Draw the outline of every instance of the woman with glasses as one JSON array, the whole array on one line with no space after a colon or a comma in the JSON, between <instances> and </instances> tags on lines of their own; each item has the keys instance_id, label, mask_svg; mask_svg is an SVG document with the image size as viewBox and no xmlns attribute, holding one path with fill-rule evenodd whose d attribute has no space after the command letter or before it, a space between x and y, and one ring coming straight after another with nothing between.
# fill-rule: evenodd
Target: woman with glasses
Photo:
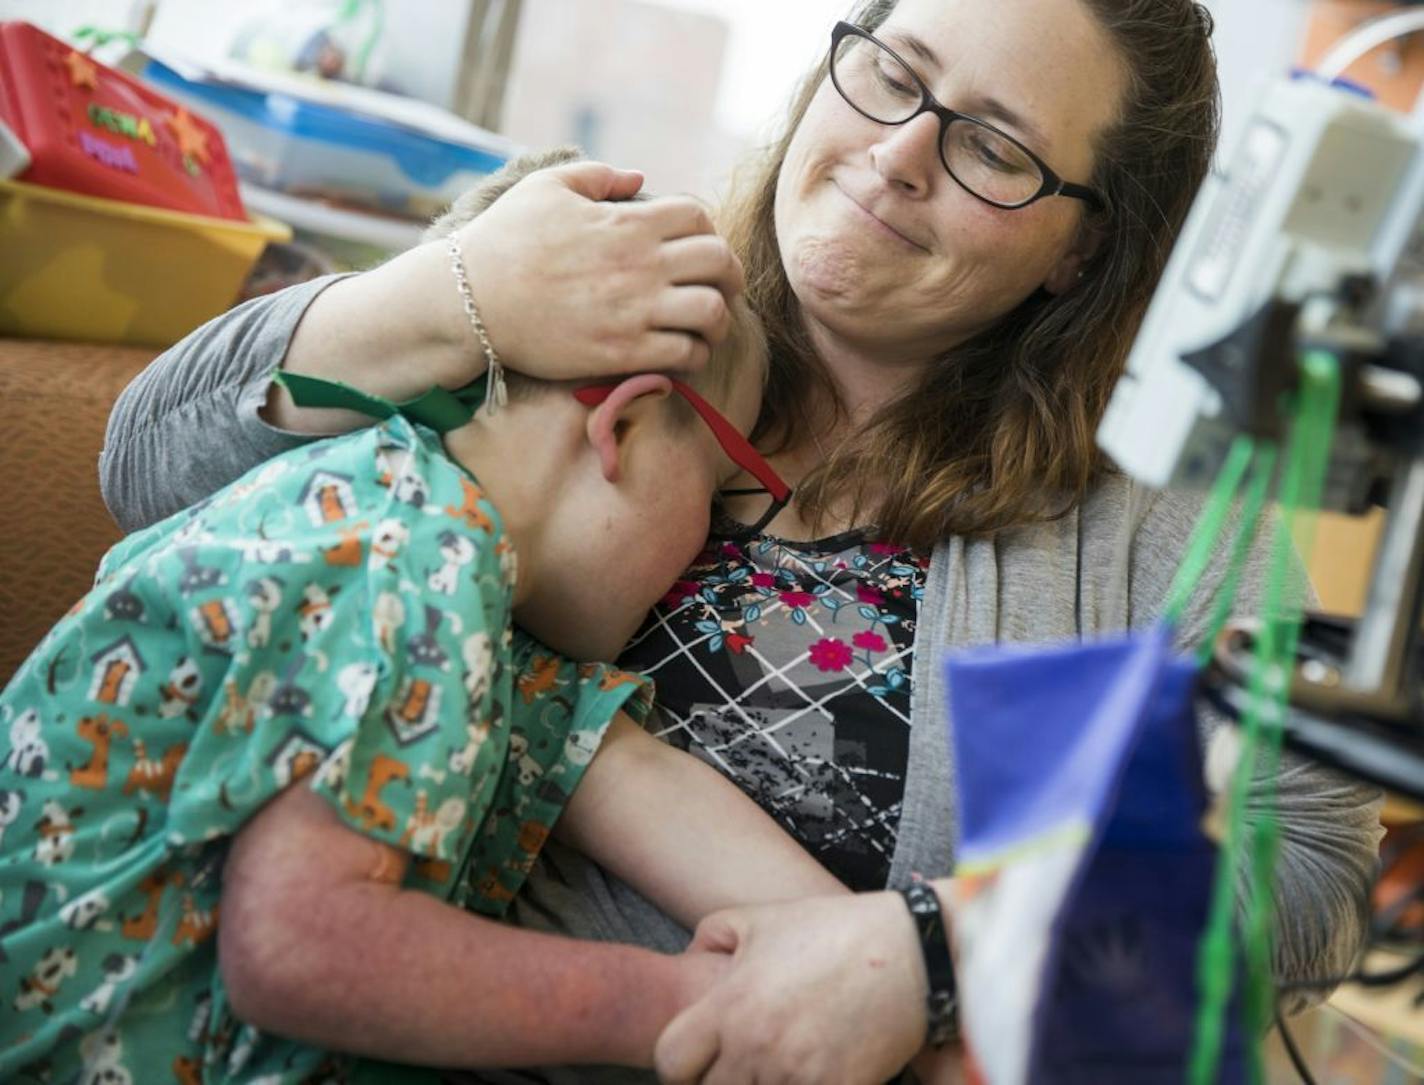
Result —
<instances>
[{"instance_id":1,"label":"woman with glasses","mask_svg":"<svg viewBox=\"0 0 1424 1085\"><path fill-rule=\"evenodd\" d=\"M126 528L157 518L310 433L353 421L294 409L269 380L273 366L340 378L396 399L472 380L492 356L542 377L697 366L726 327L725 299L745 287L772 340L772 374L754 442L796 495L784 506L747 478L727 487L708 549L619 660L657 679L658 733L726 772L858 895L728 912L702 924L694 946L730 955L725 978L663 1033L658 1068L669 1081L875 1082L953 1033L952 988L935 885L952 869L954 788L936 660L946 647L1000 641L1053 642L1152 622L1159 610L1197 506L1176 494L1148 495L1104 467L1093 434L1178 229L1212 157L1219 101L1206 11L1186 0L871 0L858 5L792 103L784 130L719 216L725 242L690 201L625 204L638 176L585 164L527 181L460 235L490 351L475 342L447 281L443 253L423 247L362 275L305 285L235 310L192 335L151 366L116 407L102 466L106 499ZM1358 948L1378 827L1374 793L1289 759L1276 778L1284 823L1276 973L1285 980L1342 973ZM677 952L688 935L578 854L551 846L513 908L517 923ZM601 1080L586 1068L486 1080ZM1190 614L1182 638L1200 637L1208 615ZM927 1057L918 1067L932 1077L953 1060ZM953 727L993 727L989 720L951 720Z\"/></svg>"}]
</instances>

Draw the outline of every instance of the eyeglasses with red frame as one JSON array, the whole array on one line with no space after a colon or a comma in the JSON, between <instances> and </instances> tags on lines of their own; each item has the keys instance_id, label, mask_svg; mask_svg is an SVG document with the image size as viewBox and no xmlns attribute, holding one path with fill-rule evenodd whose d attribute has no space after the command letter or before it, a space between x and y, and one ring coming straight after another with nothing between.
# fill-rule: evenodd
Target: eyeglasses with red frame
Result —
<instances>
[{"instance_id":1,"label":"eyeglasses with red frame","mask_svg":"<svg viewBox=\"0 0 1424 1085\"><path fill-rule=\"evenodd\" d=\"M673 388L705 422L723 450L733 462L757 480L760 487L719 491L718 497L768 494L771 500L768 508L750 524L738 524L730 530L719 530L718 535L735 541L752 537L760 533L788 503L793 491L731 422L692 388L678 379L670 378ZM583 405L593 407L601 404L621 382L616 380L588 385L575 390L574 396Z\"/></svg>"}]
</instances>

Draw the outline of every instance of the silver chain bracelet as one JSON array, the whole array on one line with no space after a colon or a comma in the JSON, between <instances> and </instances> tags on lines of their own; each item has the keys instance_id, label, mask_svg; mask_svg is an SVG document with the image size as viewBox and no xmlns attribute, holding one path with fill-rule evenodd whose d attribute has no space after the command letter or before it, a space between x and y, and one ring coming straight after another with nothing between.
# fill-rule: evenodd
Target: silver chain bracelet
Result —
<instances>
[{"instance_id":1,"label":"silver chain bracelet","mask_svg":"<svg viewBox=\"0 0 1424 1085\"><path fill-rule=\"evenodd\" d=\"M507 405L507 390L504 373L504 367L490 340L486 329L478 311L468 279L457 235L451 234L445 240L452 270L466 316L480 343L488 366L488 390L486 401L488 413L493 414L499 408Z\"/></svg>"}]
</instances>

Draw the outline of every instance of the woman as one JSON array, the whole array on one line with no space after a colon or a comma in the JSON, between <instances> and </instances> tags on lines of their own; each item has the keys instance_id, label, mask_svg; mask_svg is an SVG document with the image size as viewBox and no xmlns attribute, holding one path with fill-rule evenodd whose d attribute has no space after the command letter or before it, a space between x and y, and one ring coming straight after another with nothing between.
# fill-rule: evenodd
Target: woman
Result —
<instances>
[{"instance_id":1,"label":"woman","mask_svg":"<svg viewBox=\"0 0 1424 1085\"><path fill-rule=\"evenodd\" d=\"M663 1033L658 1068L670 1080L878 1081L899 1068L925 1039L925 971L903 901L879 889L951 870L953 790L935 660L943 647L1000 640L1050 641L1151 622L1161 604L1196 505L1173 495L1149 496L1102 468L1092 434L1180 223L1211 158L1218 113L1209 16L1188 0L877 0L862 4L792 106L786 132L727 211L731 245L746 264L749 296L769 327L776 359L758 440L800 496L750 542L720 537L623 658L657 677L665 737L699 751L759 800L860 895L736 911L704 922L695 944L734 955L725 979ZM349 420L297 411L270 388L272 366L338 377L395 398L465 382L484 371L437 252L424 247L360 276L298 288L223 316L156 361L116 407L102 466L106 498L125 527L147 521L199 496L264 456ZM694 211L592 202L629 196L637 177L585 165L524 184L461 235L489 337L507 364L546 376L698 364L742 278L735 258ZM1338 975L1358 947L1377 828L1373 794L1291 761L1278 777L1284 819L1278 976ZM514 910L523 925L677 951L687 934L574 852L550 849ZM753 524L770 510L753 494L727 495L728 518ZM590 1081L588 1071L548 1071L543 1080ZM1184 622L1183 640L1202 635L1204 613Z\"/></svg>"}]
</instances>

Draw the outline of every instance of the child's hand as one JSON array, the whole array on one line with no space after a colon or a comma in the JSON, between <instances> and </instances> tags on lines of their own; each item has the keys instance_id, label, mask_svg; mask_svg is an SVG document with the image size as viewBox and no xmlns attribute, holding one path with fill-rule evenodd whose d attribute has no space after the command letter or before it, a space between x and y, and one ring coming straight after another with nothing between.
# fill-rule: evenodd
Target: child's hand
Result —
<instances>
[{"instance_id":1,"label":"child's hand","mask_svg":"<svg viewBox=\"0 0 1424 1085\"><path fill-rule=\"evenodd\" d=\"M678 957L679 970L683 980L678 1004L673 1015L701 1000L730 971L732 958L729 954L708 951L691 947Z\"/></svg>"}]
</instances>

